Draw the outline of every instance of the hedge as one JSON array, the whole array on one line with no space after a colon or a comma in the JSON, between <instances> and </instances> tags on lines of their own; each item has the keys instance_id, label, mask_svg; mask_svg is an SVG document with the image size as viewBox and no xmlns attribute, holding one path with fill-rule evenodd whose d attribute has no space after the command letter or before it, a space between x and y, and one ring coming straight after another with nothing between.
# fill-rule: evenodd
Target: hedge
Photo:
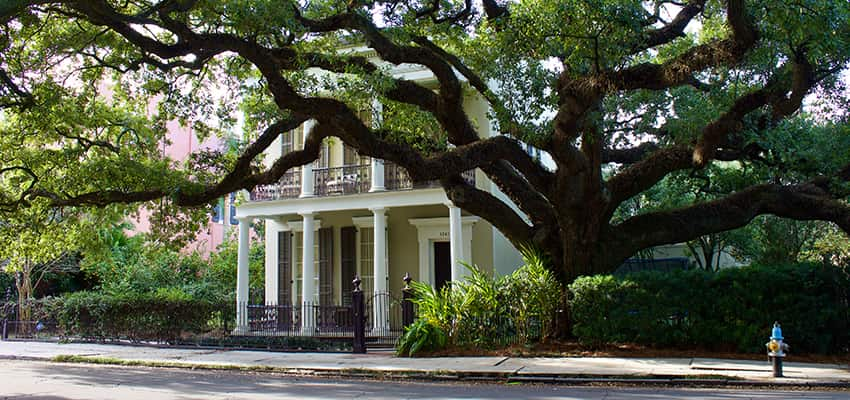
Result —
<instances>
[{"instance_id":1,"label":"hedge","mask_svg":"<svg viewBox=\"0 0 850 400\"><path fill-rule=\"evenodd\" d=\"M630 342L655 346L697 346L709 349L720 349L754 353L763 352L774 321L780 321L784 335L792 350L799 352L834 353L850 351L850 281L846 272L837 267L806 263L776 266L751 266L723 270L716 273L699 270L668 272L642 272L621 277L603 276L582 277L570 285L570 308L573 333L581 342L594 345L606 343Z\"/></svg>"},{"instance_id":2,"label":"hedge","mask_svg":"<svg viewBox=\"0 0 850 400\"><path fill-rule=\"evenodd\" d=\"M54 299L47 306L50 310L50 314L57 322L61 331L70 336L101 339L125 339L135 341L147 341L174 342L182 337L209 333L214 331L225 332L226 324L236 319L234 302L223 299L213 299L191 295L180 289L170 288L153 292L112 294L90 291L78 292Z\"/></svg>"}]
</instances>

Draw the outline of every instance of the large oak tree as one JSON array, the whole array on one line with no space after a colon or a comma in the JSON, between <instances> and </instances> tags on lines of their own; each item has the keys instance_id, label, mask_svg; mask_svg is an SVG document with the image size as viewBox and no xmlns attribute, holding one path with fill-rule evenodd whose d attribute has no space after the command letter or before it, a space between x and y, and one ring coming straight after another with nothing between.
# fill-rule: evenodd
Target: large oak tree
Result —
<instances>
[{"instance_id":1,"label":"large oak tree","mask_svg":"<svg viewBox=\"0 0 850 400\"><path fill-rule=\"evenodd\" d=\"M533 244L549 254L562 281L569 281L580 275L610 271L636 252L653 246L685 241L747 225L756 215L771 214L790 219L831 221L849 233L850 134L840 76L850 56L850 4L843 0L724 0L650 1L624 0L318 0L310 2L283 0L13 0L0 5L0 83L3 208L9 211L41 203L54 207L103 206L158 201L177 207L202 206L227 193L276 182L287 170L317 159L322 139L334 135L363 154L389 160L406 168L415 181L439 180L453 203L488 220L516 244ZM759 180L674 209L624 212L623 205L673 174L701 180L700 171L719 161L756 174ZM202 152L183 165L166 158L161 150L168 121L177 119L202 135L222 135L236 127L245 128L247 140L234 152ZM303 147L265 165L259 159L275 138L311 118L317 122ZM472 94L486 100L501 135L482 139L475 134L477 123L464 111L464 98ZM479 167L520 210L467 183L459 174ZM417 64L433 72L433 84L392 77L384 65ZM366 125L358 115L376 100L383 106L381 123ZM550 156L554 167L543 164L524 149L530 143ZM362 43L386 64L375 65L366 53L339 51Z\"/></svg>"}]
</instances>

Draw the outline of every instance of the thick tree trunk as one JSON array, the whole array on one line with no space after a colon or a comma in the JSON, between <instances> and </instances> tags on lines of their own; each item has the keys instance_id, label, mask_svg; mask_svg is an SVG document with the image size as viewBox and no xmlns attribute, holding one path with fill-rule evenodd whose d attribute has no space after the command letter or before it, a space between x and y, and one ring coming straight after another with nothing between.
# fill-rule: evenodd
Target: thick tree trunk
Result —
<instances>
[{"instance_id":1,"label":"thick tree trunk","mask_svg":"<svg viewBox=\"0 0 850 400\"><path fill-rule=\"evenodd\" d=\"M574 220L570 223L562 224L560 229L561 237L558 268L560 272L559 277L564 285L570 284L578 277L612 272L621 264L621 260L612 259L605 243L601 229L602 225L598 224L591 211L587 210L581 221Z\"/></svg>"},{"instance_id":2,"label":"thick tree trunk","mask_svg":"<svg viewBox=\"0 0 850 400\"><path fill-rule=\"evenodd\" d=\"M703 251L703 255L705 262L706 270L710 271L714 269L714 260L716 243L715 239L701 238L700 241Z\"/></svg>"},{"instance_id":3,"label":"thick tree trunk","mask_svg":"<svg viewBox=\"0 0 850 400\"><path fill-rule=\"evenodd\" d=\"M29 262L27 262L22 271L15 274L16 278L16 287L18 291L18 305L17 320L22 321L30 321L32 318L31 300L33 291L30 266ZM29 324L18 325L18 330L19 334L29 334Z\"/></svg>"},{"instance_id":4,"label":"thick tree trunk","mask_svg":"<svg viewBox=\"0 0 850 400\"><path fill-rule=\"evenodd\" d=\"M562 259L561 261L562 281L565 285L571 283L577 278L581 276L594 274L594 267L596 263L594 259L593 249L596 245L595 241L583 236L583 232L577 229L570 232L564 232Z\"/></svg>"}]
</instances>

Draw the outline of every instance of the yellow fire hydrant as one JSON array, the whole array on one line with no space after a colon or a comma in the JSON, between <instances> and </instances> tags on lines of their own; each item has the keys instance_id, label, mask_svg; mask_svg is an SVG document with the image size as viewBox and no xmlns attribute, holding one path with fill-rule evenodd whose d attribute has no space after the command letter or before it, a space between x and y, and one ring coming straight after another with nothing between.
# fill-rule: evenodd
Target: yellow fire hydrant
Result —
<instances>
[{"instance_id":1,"label":"yellow fire hydrant","mask_svg":"<svg viewBox=\"0 0 850 400\"><path fill-rule=\"evenodd\" d=\"M789 346L784 340L779 322L775 321L770 340L766 345L768 352L768 358L772 363L774 377L783 377L782 364L782 360L785 356Z\"/></svg>"}]
</instances>

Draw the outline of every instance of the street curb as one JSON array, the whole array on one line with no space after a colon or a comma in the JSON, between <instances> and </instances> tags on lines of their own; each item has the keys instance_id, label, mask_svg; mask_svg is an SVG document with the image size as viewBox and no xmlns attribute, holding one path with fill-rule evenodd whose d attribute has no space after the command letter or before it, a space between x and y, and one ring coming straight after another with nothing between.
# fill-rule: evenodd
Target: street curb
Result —
<instances>
[{"instance_id":1,"label":"street curb","mask_svg":"<svg viewBox=\"0 0 850 400\"><path fill-rule=\"evenodd\" d=\"M544 374L523 374L494 372L432 371L409 370L290 368L265 365L213 364L199 364L175 361L160 361L121 359L110 359L93 356L75 356L71 355L51 357L23 356L6 356L0 355L0 359L31 361L43 361L57 363L74 363L95 365L138 366L154 368L172 368L196 370L226 370L257 373L271 373L280 375L304 377L304 376L401 381L502 383L507 384L544 384L578 386L609 385L684 387L712 388L729 387L773 388L796 389L850 389L850 381L795 381L747 380L732 377L716 378L689 377L685 375L590 375Z\"/></svg>"},{"instance_id":2,"label":"street curb","mask_svg":"<svg viewBox=\"0 0 850 400\"><path fill-rule=\"evenodd\" d=\"M808 388L812 389L823 388L850 388L850 382L834 382L800 381L796 382L761 380L749 380L733 378L713 379L689 378L685 376L668 377L636 376L632 378L626 378L615 376L607 376L579 377L563 375L559 376L511 376L507 382L566 384L564 385L587 385L610 384L658 386L691 387L709 388L714 387L739 387L774 388L778 387L789 388Z\"/></svg>"}]
</instances>

